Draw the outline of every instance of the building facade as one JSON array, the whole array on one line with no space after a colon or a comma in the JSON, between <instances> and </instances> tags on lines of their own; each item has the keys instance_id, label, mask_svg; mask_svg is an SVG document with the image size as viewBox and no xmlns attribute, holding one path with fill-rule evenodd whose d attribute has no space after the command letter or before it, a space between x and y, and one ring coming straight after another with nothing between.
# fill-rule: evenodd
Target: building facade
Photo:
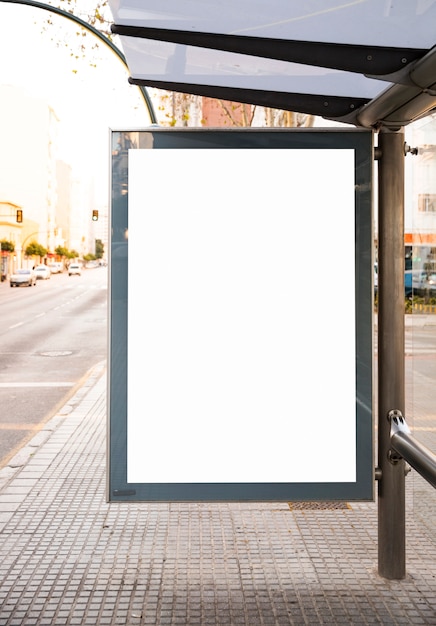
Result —
<instances>
[{"instance_id":1,"label":"building facade","mask_svg":"<svg viewBox=\"0 0 436 626\"><path fill-rule=\"evenodd\" d=\"M56 168L56 141L58 120L54 111L47 103L28 94L20 88L8 85L0 85L0 131L2 139L2 149L0 153L0 198L4 201L20 206L23 212L23 225L30 221L38 226L33 234L35 239L49 250L53 248L55 241L57 195ZM21 253L21 247L24 243L24 239L16 242L17 252ZM33 235L23 226L23 236L28 237Z\"/></svg>"},{"instance_id":2,"label":"building facade","mask_svg":"<svg viewBox=\"0 0 436 626\"><path fill-rule=\"evenodd\" d=\"M406 156L406 201L405 224L406 269L422 270L429 274L436 274L436 113L415 122L407 129L406 138L410 147L417 150L417 155Z\"/></svg>"}]
</instances>

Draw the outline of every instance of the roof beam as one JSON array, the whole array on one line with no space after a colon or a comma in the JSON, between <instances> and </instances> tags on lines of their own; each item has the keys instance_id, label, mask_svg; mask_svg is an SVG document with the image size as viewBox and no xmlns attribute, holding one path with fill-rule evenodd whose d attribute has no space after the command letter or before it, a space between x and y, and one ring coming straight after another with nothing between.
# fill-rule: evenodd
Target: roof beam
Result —
<instances>
[{"instance_id":1,"label":"roof beam","mask_svg":"<svg viewBox=\"0 0 436 626\"><path fill-rule=\"evenodd\" d=\"M331 96L282 92L199 84L169 82L151 79L138 79L130 77L129 82L135 85L143 85L160 89L248 104L286 110L336 119L348 116L370 101L366 98Z\"/></svg>"},{"instance_id":2,"label":"roof beam","mask_svg":"<svg viewBox=\"0 0 436 626\"><path fill-rule=\"evenodd\" d=\"M412 62L426 54L427 50L418 48L400 48L289 40L270 38L176 30L114 24L111 28L113 33L123 36L154 40L218 50L290 62L377 76L382 76L396 73Z\"/></svg>"},{"instance_id":3,"label":"roof beam","mask_svg":"<svg viewBox=\"0 0 436 626\"><path fill-rule=\"evenodd\" d=\"M424 57L413 64L408 73L409 85L392 85L377 97L363 106L356 116L357 124L369 128L377 128L381 126L389 127L393 130L398 129L430 113L436 106L436 47L433 47Z\"/></svg>"}]
</instances>

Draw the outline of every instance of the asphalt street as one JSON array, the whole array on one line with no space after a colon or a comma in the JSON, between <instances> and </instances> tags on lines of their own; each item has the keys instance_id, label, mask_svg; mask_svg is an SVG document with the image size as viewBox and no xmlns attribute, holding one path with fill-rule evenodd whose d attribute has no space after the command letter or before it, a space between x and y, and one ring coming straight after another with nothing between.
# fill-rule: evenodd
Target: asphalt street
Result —
<instances>
[{"instance_id":1,"label":"asphalt street","mask_svg":"<svg viewBox=\"0 0 436 626\"><path fill-rule=\"evenodd\" d=\"M0 283L0 296L2 311L2 323L0 327L0 401L2 408L0 415L0 467L27 441L42 428L46 422L68 399L80 385L92 366L107 358L107 272L106 267L83 271L82 276L70 276L66 273L53 275L49 280L38 280L35 287L10 288L8 282Z\"/></svg>"}]
</instances>

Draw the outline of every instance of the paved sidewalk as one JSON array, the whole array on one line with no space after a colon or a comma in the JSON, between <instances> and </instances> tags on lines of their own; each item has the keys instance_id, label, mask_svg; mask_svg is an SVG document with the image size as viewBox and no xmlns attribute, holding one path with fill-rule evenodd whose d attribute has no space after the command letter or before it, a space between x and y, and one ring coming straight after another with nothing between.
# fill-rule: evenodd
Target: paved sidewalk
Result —
<instances>
[{"instance_id":1,"label":"paved sidewalk","mask_svg":"<svg viewBox=\"0 0 436 626\"><path fill-rule=\"evenodd\" d=\"M335 624L340 625L436 625L436 541L434 519L415 514L413 489L420 476L408 476L407 577L402 581L387 581L377 576L377 508L375 503L301 506L284 503L240 504L189 504L105 503L105 478L106 380L105 363L94 369L84 386L0 474L0 626L66 625L187 625L246 626Z\"/></svg>"}]
</instances>

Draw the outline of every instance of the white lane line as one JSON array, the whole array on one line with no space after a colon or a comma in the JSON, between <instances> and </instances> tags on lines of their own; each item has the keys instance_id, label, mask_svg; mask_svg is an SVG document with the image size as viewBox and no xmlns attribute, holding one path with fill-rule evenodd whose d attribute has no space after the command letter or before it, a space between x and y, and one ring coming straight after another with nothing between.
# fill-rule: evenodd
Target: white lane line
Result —
<instances>
[{"instance_id":1,"label":"white lane line","mask_svg":"<svg viewBox=\"0 0 436 626\"><path fill-rule=\"evenodd\" d=\"M32 387L71 387L76 384L72 382L17 382L15 383L11 382L9 383L0 383L0 388L9 388Z\"/></svg>"}]
</instances>

